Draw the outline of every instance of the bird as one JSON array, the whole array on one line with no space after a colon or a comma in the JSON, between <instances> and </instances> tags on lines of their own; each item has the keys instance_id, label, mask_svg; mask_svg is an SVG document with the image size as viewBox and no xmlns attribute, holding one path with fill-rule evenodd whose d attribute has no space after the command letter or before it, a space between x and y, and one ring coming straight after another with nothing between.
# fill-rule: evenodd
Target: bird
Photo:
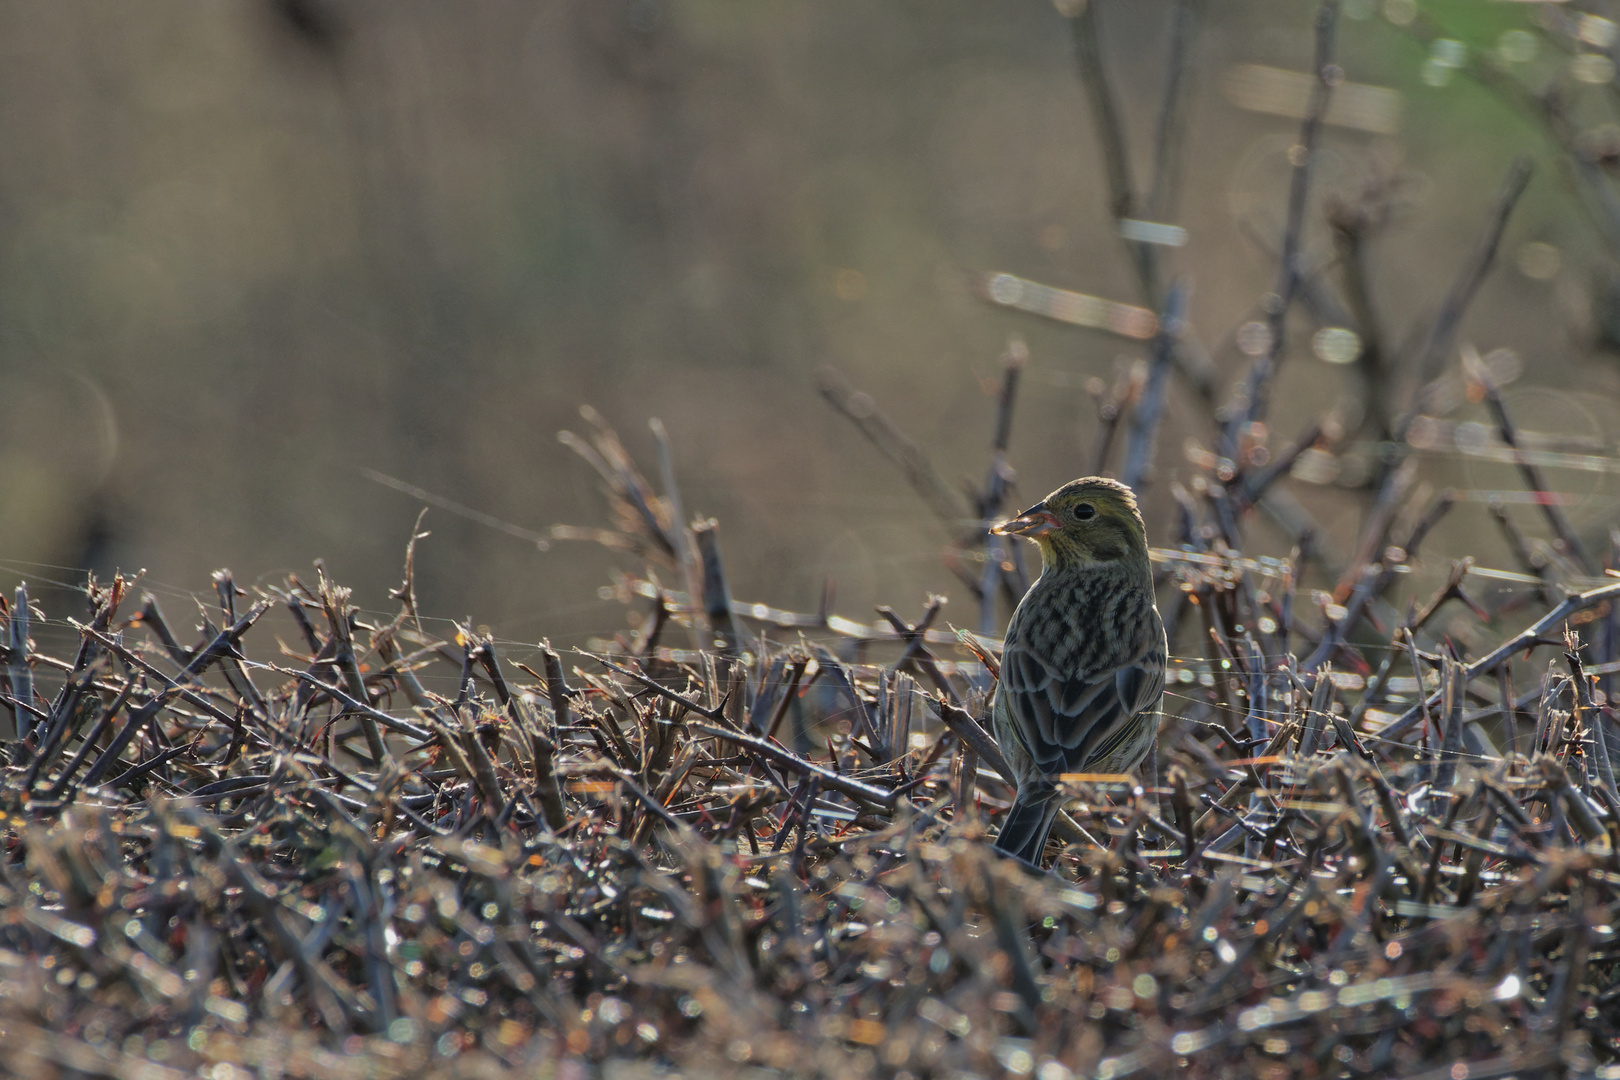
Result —
<instances>
[{"instance_id":1,"label":"bird","mask_svg":"<svg viewBox=\"0 0 1620 1080\"><path fill-rule=\"evenodd\" d=\"M992 707L992 730L1011 771L1017 794L995 841L996 849L1039 867L1050 830L1061 806L1054 780L1062 773L1131 771L1145 758L1156 737L1158 708L1164 689L1167 643L1163 622L1155 604L1145 525L1130 487L1105 477L1083 477L1064 485L1021 514L992 528L994 534L1029 538L1041 548L1042 571L1017 606L1009 622Z\"/></svg>"}]
</instances>

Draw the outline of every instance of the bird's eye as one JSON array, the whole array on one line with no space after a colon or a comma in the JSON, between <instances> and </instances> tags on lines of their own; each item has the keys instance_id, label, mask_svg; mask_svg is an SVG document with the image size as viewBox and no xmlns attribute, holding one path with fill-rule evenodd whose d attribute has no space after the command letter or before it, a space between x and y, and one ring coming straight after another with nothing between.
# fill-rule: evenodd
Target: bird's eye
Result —
<instances>
[{"instance_id":1,"label":"bird's eye","mask_svg":"<svg viewBox=\"0 0 1620 1080\"><path fill-rule=\"evenodd\" d=\"M1076 519L1083 521L1092 519L1096 514L1095 507L1088 503L1080 503L1073 509L1073 514Z\"/></svg>"}]
</instances>

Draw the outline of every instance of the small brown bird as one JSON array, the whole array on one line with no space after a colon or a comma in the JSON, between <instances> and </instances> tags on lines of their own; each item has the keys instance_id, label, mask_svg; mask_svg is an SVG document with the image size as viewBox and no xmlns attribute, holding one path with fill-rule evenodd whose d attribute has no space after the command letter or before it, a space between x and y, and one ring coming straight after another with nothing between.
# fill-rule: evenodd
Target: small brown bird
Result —
<instances>
[{"instance_id":1,"label":"small brown bird","mask_svg":"<svg viewBox=\"0 0 1620 1080\"><path fill-rule=\"evenodd\" d=\"M1014 612L1008 627L993 708L993 732L1014 774L1018 792L994 846L1038 866L1059 807L1054 780L1062 773L1129 772L1143 760L1157 735L1157 708L1163 694L1167 648L1163 623L1155 605L1145 527L1130 487L1106 478L1084 477L1065 485L1018 517L994 527L996 534L1025 536L1039 544L1044 569Z\"/></svg>"}]
</instances>

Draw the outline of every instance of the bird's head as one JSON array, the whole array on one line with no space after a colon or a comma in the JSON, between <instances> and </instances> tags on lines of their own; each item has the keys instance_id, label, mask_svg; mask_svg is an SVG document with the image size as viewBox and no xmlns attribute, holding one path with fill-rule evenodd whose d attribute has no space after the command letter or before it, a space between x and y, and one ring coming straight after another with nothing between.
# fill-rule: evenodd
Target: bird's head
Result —
<instances>
[{"instance_id":1,"label":"bird's head","mask_svg":"<svg viewBox=\"0 0 1620 1080\"><path fill-rule=\"evenodd\" d=\"M991 528L995 534L1024 536L1039 544L1047 568L1097 564L1147 558L1146 530L1131 488L1109 478L1084 477L1063 486L1020 515Z\"/></svg>"}]
</instances>

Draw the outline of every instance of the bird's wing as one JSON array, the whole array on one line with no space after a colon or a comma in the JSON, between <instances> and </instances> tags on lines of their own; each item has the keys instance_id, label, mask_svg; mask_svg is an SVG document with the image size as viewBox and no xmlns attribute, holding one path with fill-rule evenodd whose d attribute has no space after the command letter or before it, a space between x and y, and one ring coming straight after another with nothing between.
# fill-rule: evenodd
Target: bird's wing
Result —
<instances>
[{"instance_id":1,"label":"bird's wing","mask_svg":"<svg viewBox=\"0 0 1620 1080\"><path fill-rule=\"evenodd\" d=\"M1004 694L1010 719L1030 758L1042 773L1083 772L1110 757L1135 730L1138 716L1156 706L1164 690L1165 651L1162 638L1121 666L1094 671L1065 674L1054 669L1045 659L1029 649L1018 649L1003 657L999 694Z\"/></svg>"}]
</instances>

